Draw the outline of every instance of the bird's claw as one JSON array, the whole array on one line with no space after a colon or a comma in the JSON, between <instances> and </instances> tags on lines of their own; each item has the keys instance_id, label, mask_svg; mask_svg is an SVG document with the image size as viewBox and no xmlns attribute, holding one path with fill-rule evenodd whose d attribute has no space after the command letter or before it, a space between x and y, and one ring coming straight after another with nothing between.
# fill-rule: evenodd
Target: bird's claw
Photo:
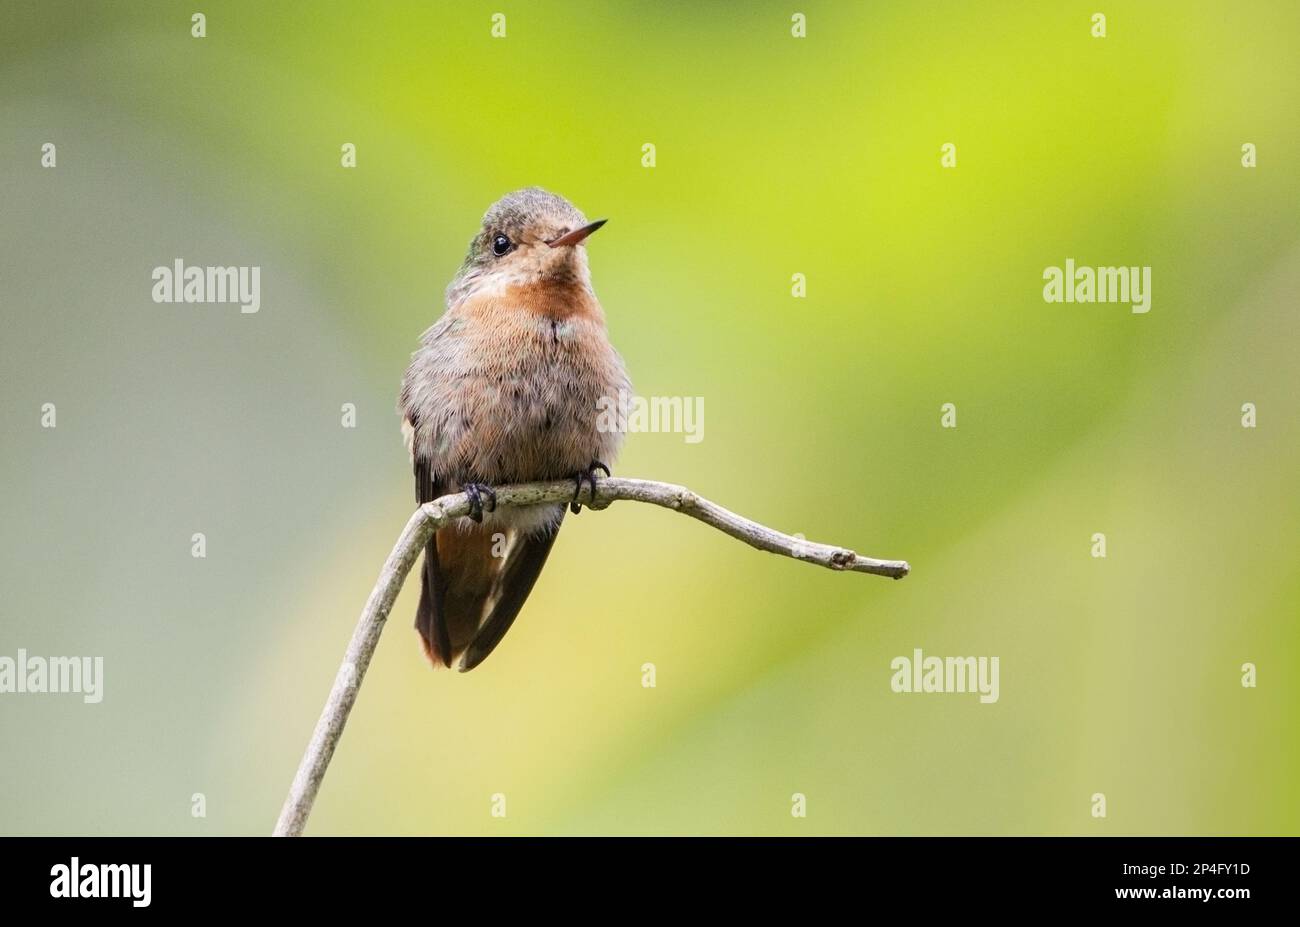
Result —
<instances>
[{"instance_id":1,"label":"bird's claw","mask_svg":"<svg viewBox=\"0 0 1300 927\"><path fill-rule=\"evenodd\" d=\"M478 483L467 483L462 485L462 490L468 498L470 505L470 511L467 516L476 523L481 523L484 511L483 498L486 497L491 506L485 511L491 512L496 510L497 504L496 494L492 487L486 484Z\"/></svg>"},{"instance_id":2,"label":"bird's claw","mask_svg":"<svg viewBox=\"0 0 1300 927\"><path fill-rule=\"evenodd\" d=\"M584 482L590 485L592 502L596 498L596 471L603 471L605 476L610 476L611 472L608 466L599 460L594 460L583 470L578 471L575 475L575 490L573 498L569 505L571 513L575 515L580 514L581 506L578 500L580 496Z\"/></svg>"}]
</instances>

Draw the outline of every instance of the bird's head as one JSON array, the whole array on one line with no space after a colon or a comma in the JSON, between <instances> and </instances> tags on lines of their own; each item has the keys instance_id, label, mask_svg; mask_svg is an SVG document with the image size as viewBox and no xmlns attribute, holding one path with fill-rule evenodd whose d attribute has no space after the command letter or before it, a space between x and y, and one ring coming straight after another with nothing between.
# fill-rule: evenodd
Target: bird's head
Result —
<instances>
[{"instance_id":1,"label":"bird's head","mask_svg":"<svg viewBox=\"0 0 1300 927\"><path fill-rule=\"evenodd\" d=\"M590 278L584 240L604 224L605 220L589 222L581 212L564 198L537 187L530 187L508 194L495 203L485 214L480 230L472 240L464 262L447 291L448 306L453 306L471 295L482 292L503 292L511 287L542 283L573 286L590 290Z\"/></svg>"}]
</instances>

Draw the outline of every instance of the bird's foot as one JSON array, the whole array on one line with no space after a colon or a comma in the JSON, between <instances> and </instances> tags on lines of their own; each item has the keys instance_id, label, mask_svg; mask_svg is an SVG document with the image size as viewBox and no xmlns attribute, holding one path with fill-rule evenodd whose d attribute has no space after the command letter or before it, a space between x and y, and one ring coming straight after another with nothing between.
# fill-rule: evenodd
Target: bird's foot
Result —
<instances>
[{"instance_id":1,"label":"bird's foot","mask_svg":"<svg viewBox=\"0 0 1300 927\"><path fill-rule=\"evenodd\" d=\"M469 500L470 510L468 517L476 523L482 523L484 509L483 502L485 496L491 506L485 511L494 512L497 506L496 494L493 488L487 484L470 482L463 484L461 488Z\"/></svg>"},{"instance_id":2,"label":"bird's foot","mask_svg":"<svg viewBox=\"0 0 1300 927\"><path fill-rule=\"evenodd\" d=\"M585 482L590 485L591 499L595 501L596 491L596 471L601 470L607 477L611 475L610 467L598 460L594 460L583 470L578 471L575 475L575 491L573 499L570 503L570 510L575 516L581 512L581 505L578 500Z\"/></svg>"}]
</instances>

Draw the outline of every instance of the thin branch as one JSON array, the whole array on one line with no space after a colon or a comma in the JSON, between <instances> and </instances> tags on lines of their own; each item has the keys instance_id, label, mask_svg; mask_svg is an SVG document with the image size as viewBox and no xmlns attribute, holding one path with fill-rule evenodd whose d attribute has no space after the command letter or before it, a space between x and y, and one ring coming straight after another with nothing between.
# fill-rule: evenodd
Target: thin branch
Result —
<instances>
[{"instance_id":1,"label":"thin branch","mask_svg":"<svg viewBox=\"0 0 1300 927\"><path fill-rule=\"evenodd\" d=\"M301 835L390 611L404 581L430 537L441 526L470 512L468 496L458 492L421 505L408 521L387 560L361 614L326 703L295 776L274 831L275 837ZM600 479L594 496L584 487L581 501L598 510L616 501L627 500L647 503L678 511L712 526L752 547L841 571L855 571L900 579L910 572L907 562L866 558L849 549L815 543L787 535L728 511L680 486L644 480L609 477ZM575 488L572 480L495 487L497 506L503 508L570 501Z\"/></svg>"}]
</instances>

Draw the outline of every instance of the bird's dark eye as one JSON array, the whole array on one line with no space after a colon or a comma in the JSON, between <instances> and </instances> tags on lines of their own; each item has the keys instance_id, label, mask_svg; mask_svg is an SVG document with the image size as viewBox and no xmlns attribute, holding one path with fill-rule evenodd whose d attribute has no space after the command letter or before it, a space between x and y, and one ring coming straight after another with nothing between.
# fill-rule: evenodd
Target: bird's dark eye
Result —
<instances>
[{"instance_id":1,"label":"bird's dark eye","mask_svg":"<svg viewBox=\"0 0 1300 927\"><path fill-rule=\"evenodd\" d=\"M511 247L511 243L508 237L500 233L493 235L492 244L493 253L497 256L501 256L508 252Z\"/></svg>"}]
</instances>

